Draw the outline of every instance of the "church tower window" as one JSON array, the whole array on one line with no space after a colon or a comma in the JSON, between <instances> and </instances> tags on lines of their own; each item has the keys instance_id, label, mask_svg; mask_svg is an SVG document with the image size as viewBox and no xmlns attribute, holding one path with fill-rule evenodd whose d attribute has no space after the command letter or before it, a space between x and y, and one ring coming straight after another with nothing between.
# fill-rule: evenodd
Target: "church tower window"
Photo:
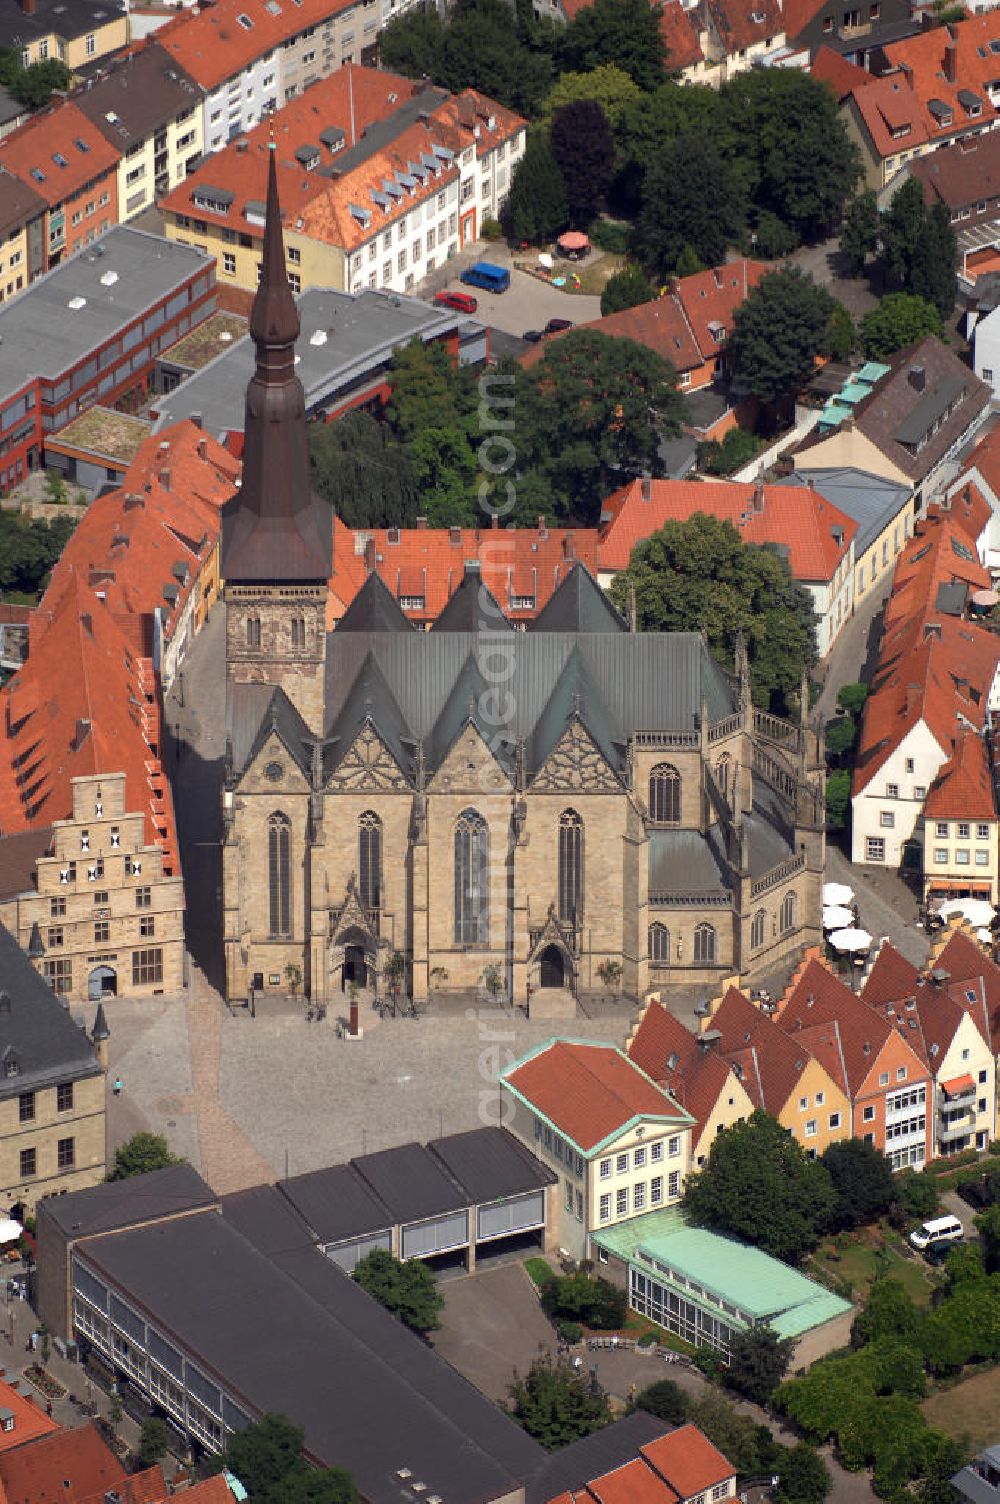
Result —
<instances>
[{"instance_id":1,"label":"church tower window","mask_svg":"<svg viewBox=\"0 0 1000 1504\"><path fill-rule=\"evenodd\" d=\"M648 957L651 962L658 965L668 965L670 961L670 949L671 939L669 929L663 924L657 921L650 925L648 931Z\"/></svg>"},{"instance_id":2,"label":"church tower window","mask_svg":"<svg viewBox=\"0 0 1000 1504\"><path fill-rule=\"evenodd\" d=\"M681 805L681 778L676 768L668 764L658 764L652 771L649 781L649 818L656 824L678 823L680 819Z\"/></svg>"},{"instance_id":3,"label":"church tower window","mask_svg":"<svg viewBox=\"0 0 1000 1504\"><path fill-rule=\"evenodd\" d=\"M305 618L293 617L291 621L291 643L293 648L304 648L306 643L306 627Z\"/></svg>"},{"instance_id":4,"label":"church tower window","mask_svg":"<svg viewBox=\"0 0 1000 1504\"><path fill-rule=\"evenodd\" d=\"M455 896L454 933L456 943L466 945L482 945L488 942L489 866L489 836L487 822L475 809L464 810L456 823L454 864Z\"/></svg>"},{"instance_id":5,"label":"church tower window","mask_svg":"<svg viewBox=\"0 0 1000 1504\"><path fill-rule=\"evenodd\" d=\"M268 823L269 901L269 916L270 932L272 936L288 936L291 932L291 861L290 857L291 823L288 817L279 811L270 816Z\"/></svg>"},{"instance_id":6,"label":"church tower window","mask_svg":"<svg viewBox=\"0 0 1000 1504\"><path fill-rule=\"evenodd\" d=\"M365 811L359 818L359 887L361 904L367 911L378 911L381 905L382 822L374 811Z\"/></svg>"},{"instance_id":7,"label":"church tower window","mask_svg":"<svg viewBox=\"0 0 1000 1504\"><path fill-rule=\"evenodd\" d=\"M580 815L574 809L567 809L560 815L558 838L558 912L560 920L576 924L581 907L582 895L583 826Z\"/></svg>"},{"instance_id":8,"label":"church tower window","mask_svg":"<svg viewBox=\"0 0 1000 1504\"><path fill-rule=\"evenodd\" d=\"M702 923L695 927L694 936L694 963L715 963L717 954L717 933L714 927L707 923Z\"/></svg>"},{"instance_id":9,"label":"church tower window","mask_svg":"<svg viewBox=\"0 0 1000 1504\"><path fill-rule=\"evenodd\" d=\"M259 649L261 646L261 621L259 617L253 616L248 616L246 620L246 632L247 646L252 649Z\"/></svg>"}]
</instances>

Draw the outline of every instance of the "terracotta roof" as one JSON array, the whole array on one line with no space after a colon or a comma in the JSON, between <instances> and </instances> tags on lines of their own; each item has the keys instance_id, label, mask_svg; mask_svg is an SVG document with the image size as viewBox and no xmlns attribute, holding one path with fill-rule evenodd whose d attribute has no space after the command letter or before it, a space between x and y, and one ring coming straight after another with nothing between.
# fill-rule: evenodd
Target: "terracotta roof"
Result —
<instances>
[{"instance_id":1,"label":"terracotta roof","mask_svg":"<svg viewBox=\"0 0 1000 1504\"><path fill-rule=\"evenodd\" d=\"M991 43L1000 39L1000 29L996 16L986 13L947 26L931 28L885 46L884 53L887 67L904 70L908 84L919 105L921 121L929 141L942 141L962 130L989 128L996 115L988 87L996 77L997 54L992 51ZM946 55L950 50L954 55L953 83L949 82ZM914 143L907 137L902 149L909 150ZM942 105L947 114L942 120Z\"/></svg>"},{"instance_id":2,"label":"terracotta roof","mask_svg":"<svg viewBox=\"0 0 1000 1504\"><path fill-rule=\"evenodd\" d=\"M777 1118L793 1094L809 1061L810 1051L791 1039L738 989L731 986L711 1019L710 1028L718 1030L721 1036L719 1047L723 1058L738 1068L736 1072L755 1104Z\"/></svg>"},{"instance_id":3,"label":"terracotta roof","mask_svg":"<svg viewBox=\"0 0 1000 1504\"><path fill-rule=\"evenodd\" d=\"M125 1471L91 1422L72 1430L61 1430L0 1455L0 1484L10 1504L49 1504L58 1499L63 1504L82 1504L92 1495L102 1496L104 1492L122 1483L126 1477Z\"/></svg>"},{"instance_id":4,"label":"terracotta roof","mask_svg":"<svg viewBox=\"0 0 1000 1504\"><path fill-rule=\"evenodd\" d=\"M703 61L704 57L699 35L699 27L695 21L695 14L687 10L680 0L665 0L660 9L660 33L667 50L666 65L668 69L682 71Z\"/></svg>"},{"instance_id":5,"label":"terracotta roof","mask_svg":"<svg viewBox=\"0 0 1000 1504\"><path fill-rule=\"evenodd\" d=\"M30 185L8 171L0 158L0 236L6 237L45 211L46 202Z\"/></svg>"},{"instance_id":6,"label":"terracotta roof","mask_svg":"<svg viewBox=\"0 0 1000 1504\"><path fill-rule=\"evenodd\" d=\"M994 494L1000 498L1000 425L994 425L965 458L963 470L957 479L960 484L965 476L971 474L980 477Z\"/></svg>"},{"instance_id":7,"label":"terracotta roof","mask_svg":"<svg viewBox=\"0 0 1000 1504\"><path fill-rule=\"evenodd\" d=\"M783 34L784 24L779 0L704 0L705 9L713 24L728 57L732 57L743 51Z\"/></svg>"},{"instance_id":8,"label":"terracotta roof","mask_svg":"<svg viewBox=\"0 0 1000 1504\"><path fill-rule=\"evenodd\" d=\"M902 999L912 995L919 976L918 969L886 940L881 946L861 993L863 1000L873 1005Z\"/></svg>"},{"instance_id":9,"label":"terracotta roof","mask_svg":"<svg viewBox=\"0 0 1000 1504\"><path fill-rule=\"evenodd\" d=\"M195 1485L185 1491L184 1504L233 1504L233 1495L223 1475L218 1474L213 1477Z\"/></svg>"},{"instance_id":10,"label":"terracotta roof","mask_svg":"<svg viewBox=\"0 0 1000 1504\"><path fill-rule=\"evenodd\" d=\"M463 582L467 562L479 562L481 579L510 620L533 620L579 560L596 575L598 568L597 530L538 527L534 529L379 529L357 536L370 539L365 556L397 600L403 596L423 598L423 608L406 612L408 620L433 622ZM516 605L516 601L533 600L532 606Z\"/></svg>"},{"instance_id":11,"label":"terracotta roof","mask_svg":"<svg viewBox=\"0 0 1000 1504\"><path fill-rule=\"evenodd\" d=\"M716 355L733 329L736 311L772 268L763 262L744 258L676 280L672 291L683 309L701 351L706 359Z\"/></svg>"},{"instance_id":12,"label":"terracotta roof","mask_svg":"<svg viewBox=\"0 0 1000 1504\"><path fill-rule=\"evenodd\" d=\"M664 1480L639 1457L590 1482L587 1486L587 1494L599 1504L678 1504L678 1496Z\"/></svg>"},{"instance_id":13,"label":"terracotta roof","mask_svg":"<svg viewBox=\"0 0 1000 1504\"><path fill-rule=\"evenodd\" d=\"M504 1073L506 1079L525 1099L580 1148L587 1152L620 1131L636 1117L647 1116L683 1120L685 1116L674 1100L643 1073L624 1053L610 1045L555 1040Z\"/></svg>"},{"instance_id":14,"label":"terracotta roof","mask_svg":"<svg viewBox=\"0 0 1000 1504\"><path fill-rule=\"evenodd\" d=\"M919 157L908 164L909 174L923 184L927 204L941 202L951 211L1000 196L1000 141L992 130L985 134L965 137L959 142L939 149L926 157Z\"/></svg>"},{"instance_id":15,"label":"terracotta roof","mask_svg":"<svg viewBox=\"0 0 1000 1504\"><path fill-rule=\"evenodd\" d=\"M21 127L0 141L0 166L18 177L51 208L74 196L88 183L114 170L123 152L109 143L98 129L71 100L62 100L35 115Z\"/></svg>"},{"instance_id":16,"label":"terracotta roof","mask_svg":"<svg viewBox=\"0 0 1000 1504\"><path fill-rule=\"evenodd\" d=\"M4 1379L0 1379L0 1410L9 1411L14 1419L11 1429L0 1429L0 1453L6 1452L59 1429L58 1422L48 1417L43 1407L29 1393L23 1393Z\"/></svg>"},{"instance_id":17,"label":"terracotta roof","mask_svg":"<svg viewBox=\"0 0 1000 1504\"><path fill-rule=\"evenodd\" d=\"M161 1468L159 1464L128 1477L115 1487L117 1504L166 1504L172 1493L167 1487ZM107 1491L101 1491L84 1500L82 1504L108 1504ZM226 1500L232 1504L232 1495L225 1483L225 1479L220 1476L219 1480L226 1489ZM191 1491L185 1491L188 1500L196 1497ZM225 1502L220 1494L219 1501Z\"/></svg>"},{"instance_id":18,"label":"terracotta roof","mask_svg":"<svg viewBox=\"0 0 1000 1504\"><path fill-rule=\"evenodd\" d=\"M898 155L902 151L910 152L916 147L927 144L928 134L923 121L919 102L901 73L877 78L868 78L850 91L850 97L870 137L876 155L881 159ZM903 133L894 138L895 131Z\"/></svg>"},{"instance_id":19,"label":"terracotta roof","mask_svg":"<svg viewBox=\"0 0 1000 1504\"><path fill-rule=\"evenodd\" d=\"M824 0L783 0L782 9L785 25L786 36L789 43L794 43L805 28L823 7ZM821 48L820 51L831 49Z\"/></svg>"},{"instance_id":20,"label":"terracotta roof","mask_svg":"<svg viewBox=\"0 0 1000 1504\"><path fill-rule=\"evenodd\" d=\"M306 236L349 250L435 195L458 176L457 158L471 145L480 155L525 129L525 120L471 89L455 97L440 89L379 70L350 64L314 84L248 133L242 150L235 142L206 158L200 167L160 202L164 209L198 218L262 239L270 139L277 141L276 167L283 223ZM384 183L398 172L419 179L416 188L397 197L385 194ZM231 196L231 202L214 209L194 200L211 188ZM308 171L295 155L303 147L315 148L319 165ZM322 139L333 129L343 133L337 141ZM195 19L214 16L220 7L212 7ZM373 192L389 202L385 209L372 196ZM328 175L322 170L336 162L336 174ZM422 155L436 164L431 170L421 161ZM448 150L448 157L434 152L436 145ZM163 30L157 36L167 45Z\"/></svg>"},{"instance_id":21,"label":"terracotta roof","mask_svg":"<svg viewBox=\"0 0 1000 1504\"><path fill-rule=\"evenodd\" d=\"M689 1499L734 1476L736 1468L708 1439L695 1425L688 1423L641 1447L641 1454L669 1484L681 1500Z\"/></svg>"},{"instance_id":22,"label":"terracotta roof","mask_svg":"<svg viewBox=\"0 0 1000 1504\"><path fill-rule=\"evenodd\" d=\"M601 569L625 570L635 545L650 536L669 520L686 521L699 512L731 521L746 542L758 544L773 543L787 548L790 571L796 580L829 582L850 547L858 525L811 487L793 488L774 484L758 488L753 483L652 480L637 480L616 492L603 503L600 543Z\"/></svg>"},{"instance_id":23,"label":"terracotta roof","mask_svg":"<svg viewBox=\"0 0 1000 1504\"><path fill-rule=\"evenodd\" d=\"M964 470L959 479L959 487L950 492L951 517L973 543L977 545L994 514L992 506L983 491L983 482L979 469Z\"/></svg>"},{"instance_id":24,"label":"terracotta roof","mask_svg":"<svg viewBox=\"0 0 1000 1504\"><path fill-rule=\"evenodd\" d=\"M872 82L872 76L856 64L852 63L828 46L823 45L818 50L809 70L813 77L828 84L839 100ZM809 14L804 16L799 30L803 29L822 6L825 0L809 0L809 4L804 9L809 9ZM789 6L785 4L786 27L789 25ZM797 31L793 33L789 27L789 36L798 35Z\"/></svg>"},{"instance_id":25,"label":"terracotta roof","mask_svg":"<svg viewBox=\"0 0 1000 1504\"><path fill-rule=\"evenodd\" d=\"M653 1001L647 1005L638 1029L627 1047L630 1058L652 1079L667 1089L679 1104L695 1118L699 1135L724 1091L732 1087L731 1067L718 1053L698 1043L698 1039L659 1002Z\"/></svg>"},{"instance_id":26,"label":"terracotta roof","mask_svg":"<svg viewBox=\"0 0 1000 1504\"><path fill-rule=\"evenodd\" d=\"M207 91L212 91L220 84L306 29L330 18L349 6L349 0L275 0L269 5L268 0L218 0L215 4L200 11L192 9L156 32L156 41ZM249 26L238 19L242 15L250 22Z\"/></svg>"},{"instance_id":27,"label":"terracotta roof","mask_svg":"<svg viewBox=\"0 0 1000 1504\"><path fill-rule=\"evenodd\" d=\"M979 945L963 930L957 930L949 938L942 949L934 956L933 967L947 973L952 984L977 981L981 983L982 991L994 1053L1000 1052L1000 968L984 953Z\"/></svg>"},{"instance_id":28,"label":"terracotta roof","mask_svg":"<svg viewBox=\"0 0 1000 1504\"><path fill-rule=\"evenodd\" d=\"M907 541L898 559L885 617L884 630L888 631L923 612L940 613L955 617L964 614L968 592L991 586L990 574L979 561L974 540L967 531L971 518L971 502L968 513L962 503L952 514L933 506L915 528L913 537Z\"/></svg>"},{"instance_id":29,"label":"terracotta roof","mask_svg":"<svg viewBox=\"0 0 1000 1504\"><path fill-rule=\"evenodd\" d=\"M989 759L985 742L981 736L966 730L960 736L955 750L930 786L924 805L924 820L950 820L954 819L995 821L996 813Z\"/></svg>"}]
</instances>

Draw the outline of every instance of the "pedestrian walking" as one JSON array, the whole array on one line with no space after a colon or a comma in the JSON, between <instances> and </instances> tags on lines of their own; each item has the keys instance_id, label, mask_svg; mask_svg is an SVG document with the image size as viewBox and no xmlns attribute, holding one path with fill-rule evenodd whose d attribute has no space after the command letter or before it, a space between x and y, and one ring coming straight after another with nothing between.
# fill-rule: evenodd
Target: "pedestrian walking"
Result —
<instances>
[{"instance_id":1,"label":"pedestrian walking","mask_svg":"<svg viewBox=\"0 0 1000 1504\"><path fill-rule=\"evenodd\" d=\"M113 1085L113 1094L116 1098L121 1096L122 1091L122 1081L120 1076L116 1076Z\"/></svg>"}]
</instances>

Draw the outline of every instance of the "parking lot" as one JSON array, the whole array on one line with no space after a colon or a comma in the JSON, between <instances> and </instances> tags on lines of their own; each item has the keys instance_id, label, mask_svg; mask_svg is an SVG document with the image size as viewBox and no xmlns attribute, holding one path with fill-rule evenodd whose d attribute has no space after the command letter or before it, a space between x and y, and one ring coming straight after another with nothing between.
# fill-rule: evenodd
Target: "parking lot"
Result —
<instances>
[{"instance_id":1,"label":"parking lot","mask_svg":"<svg viewBox=\"0 0 1000 1504\"><path fill-rule=\"evenodd\" d=\"M430 299L434 293L444 288L471 293L478 301L477 318L494 329L520 337L527 330L543 328L550 318L569 318L577 325L600 318L600 300L598 296L572 293L555 287L513 267L513 259L505 244L477 243L474 254L464 253L425 279L417 295ZM511 269L511 286L505 293L499 294L467 286L460 281L461 271L476 260L483 260Z\"/></svg>"}]
</instances>

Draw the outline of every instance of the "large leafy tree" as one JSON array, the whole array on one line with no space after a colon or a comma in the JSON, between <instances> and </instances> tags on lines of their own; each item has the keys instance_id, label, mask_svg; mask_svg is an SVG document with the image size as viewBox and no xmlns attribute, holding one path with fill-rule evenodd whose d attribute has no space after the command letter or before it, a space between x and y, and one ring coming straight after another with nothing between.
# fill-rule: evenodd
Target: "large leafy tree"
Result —
<instances>
[{"instance_id":1,"label":"large leafy tree","mask_svg":"<svg viewBox=\"0 0 1000 1504\"><path fill-rule=\"evenodd\" d=\"M640 268L633 263L627 263L609 278L601 294L600 308L602 316L607 316L613 313L641 305L651 300L655 295L655 290Z\"/></svg>"},{"instance_id":2,"label":"large leafy tree","mask_svg":"<svg viewBox=\"0 0 1000 1504\"><path fill-rule=\"evenodd\" d=\"M787 563L771 550L747 545L730 522L698 513L685 522L671 521L633 550L628 570L616 577L610 592L621 610L626 607L630 582L634 584L639 628L648 631L705 631L711 652L726 667L732 669L738 633L742 632L748 648L755 700L762 705L785 710L800 687L802 670L816 661L815 618L809 594L791 579Z\"/></svg>"},{"instance_id":3,"label":"large leafy tree","mask_svg":"<svg viewBox=\"0 0 1000 1504\"><path fill-rule=\"evenodd\" d=\"M896 351L931 334L940 336L943 329L941 314L935 304L920 296L902 292L889 294L862 318L859 327L864 352L869 358L884 361Z\"/></svg>"},{"instance_id":4,"label":"large leafy tree","mask_svg":"<svg viewBox=\"0 0 1000 1504\"><path fill-rule=\"evenodd\" d=\"M577 229L587 229L600 209L613 175L615 156L614 142L608 121L600 104L592 100L579 100L562 106L554 116L551 128L552 149L565 181L570 221Z\"/></svg>"},{"instance_id":5,"label":"large leafy tree","mask_svg":"<svg viewBox=\"0 0 1000 1504\"><path fill-rule=\"evenodd\" d=\"M562 72L545 100L543 118L549 120L566 105L583 100L593 101L599 104L612 127L618 126L627 105L643 97L642 91L627 72L614 64L607 63L583 73Z\"/></svg>"},{"instance_id":6,"label":"large leafy tree","mask_svg":"<svg viewBox=\"0 0 1000 1504\"><path fill-rule=\"evenodd\" d=\"M631 1410L642 1410L675 1426L683 1424L688 1420L689 1404L687 1395L675 1381L670 1379L663 1379L650 1384L637 1394L631 1406Z\"/></svg>"},{"instance_id":7,"label":"large leafy tree","mask_svg":"<svg viewBox=\"0 0 1000 1504\"><path fill-rule=\"evenodd\" d=\"M994 1204L975 1220L980 1235L985 1271L990 1274L1000 1274L1000 1204Z\"/></svg>"},{"instance_id":8,"label":"large leafy tree","mask_svg":"<svg viewBox=\"0 0 1000 1504\"><path fill-rule=\"evenodd\" d=\"M12 511L0 511L0 588L4 593L15 592L29 596L38 593L46 585L49 572L60 556L75 526L75 517L58 517L50 523L26 519Z\"/></svg>"},{"instance_id":9,"label":"large leafy tree","mask_svg":"<svg viewBox=\"0 0 1000 1504\"><path fill-rule=\"evenodd\" d=\"M864 1306L855 1318L852 1330L852 1344L857 1347L880 1341L894 1342L917 1349L921 1348L924 1314L915 1305L900 1280L890 1277L875 1279Z\"/></svg>"},{"instance_id":10,"label":"large leafy tree","mask_svg":"<svg viewBox=\"0 0 1000 1504\"><path fill-rule=\"evenodd\" d=\"M638 258L650 271L663 278L673 271L683 250L689 246L705 266L723 262L729 245L743 234L746 220L745 192L737 172L708 137L682 136L667 144L646 173L642 204L635 227L633 245Z\"/></svg>"},{"instance_id":11,"label":"large leafy tree","mask_svg":"<svg viewBox=\"0 0 1000 1504\"><path fill-rule=\"evenodd\" d=\"M665 79L665 52L658 11L646 0L596 0L579 10L566 29L557 53L560 71L586 72L605 64L612 64L624 71L643 90L653 89Z\"/></svg>"},{"instance_id":12,"label":"large leafy tree","mask_svg":"<svg viewBox=\"0 0 1000 1504\"><path fill-rule=\"evenodd\" d=\"M384 419L405 455L406 467L400 473L398 484L405 487L409 478L417 508L435 526L469 522L475 494L476 459L474 445L478 440L475 395L468 371L454 365L442 343L414 340L394 353L390 369L390 396Z\"/></svg>"},{"instance_id":13,"label":"large leafy tree","mask_svg":"<svg viewBox=\"0 0 1000 1504\"><path fill-rule=\"evenodd\" d=\"M358 1262L352 1276L369 1294L413 1331L423 1334L439 1326L438 1316L445 1303L431 1270L420 1260L400 1261L385 1249L376 1249Z\"/></svg>"},{"instance_id":14,"label":"large leafy tree","mask_svg":"<svg viewBox=\"0 0 1000 1504\"><path fill-rule=\"evenodd\" d=\"M690 1400L688 1417L731 1462L740 1475L772 1474L783 1450L766 1425L757 1424L750 1415L742 1413L717 1390L708 1389Z\"/></svg>"},{"instance_id":15,"label":"large leafy tree","mask_svg":"<svg viewBox=\"0 0 1000 1504\"><path fill-rule=\"evenodd\" d=\"M536 130L528 134L524 153L514 171L504 211L505 226L511 239L517 242L525 241L537 244L553 238L566 228L569 221L569 205L565 180L554 153L548 131Z\"/></svg>"},{"instance_id":16,"label":"large leafy tree","mask_svg":"<svg viewBox=\"0 0 1000 1504\"><path fill-rule=\"evenodd\" d=\"M867 256L875 251L878 242L879 228L879 214L876 195L873 189L866 189L849 203L845 212L840 239L840 249L853 275L859 275L863 272Z\"/></svg>"},{"instance_id":17,"label":"large leafy tree","mask_svg":"<svg viewBox=\"0 0 1000 1504\"><path fill-rule=\"evenodd\" d=\"M795 1347L794 1340L780 1337L769 1325L737 1332L732 1340L729 1366L725 1376L728 1385L759 1405L766 1405L787 1372Z\"/></svg>"},{"instance_id":18,"label":"large leafy tree","mask_svg":"<svg viewBox=\"0 0 1000 1504\"><path fill-rule=\"evenodd\" d=\"M822 1156L822 1162L830 1174L837 1196L832 1222L839 1228L855 1227L881 1216L896 1200L895 1180L889 1163L884 1154L873 1145L856 1137L831 1143Z\"/></svg>"},{"instance_id":19,"label":"large leafy tree","mask_svg":"<svg viewBox=\"0 0 1000 1504\"><path fill-rule=\"evenodd\" d=\"M611 1418L606 1395L592 1385L589 1378L562 1364L556 1364L546 1355L535 1360L525 1376L516 1375L509 1388L508 1412L532 1436L548 1449L553 1450L586 1436L606 1425Z\"/></svg>"},{"instance_id":20,"label":"large leafy tree","mask_svg":"<svg viewBox=\"0 0 1000 1504\"><path fill-rule=\"evenodd\" d=\"M705 1169L687 1179L684 1195L684 1208L689 1220L699 1225L740 1236L777 1258L794 1263L815 1246L836 1201L829 1174L821 1163L809 1159L792 1134L760 1109L748 1119L722 1132L713 1141Z\"/></svg>"},{"instance_id":21,"label":"large leafy tree","mask_svg":"<svg viewBox=\"0 0 1000 1504\"><path fill-rule=\"evenodd\" d=\"M412 464L405 448L395 438L389 425L357 409L330 423L312 423L309 430L311 471L314 489L334 506L339 517L349 527L412 526L421 507Z\"/></svg>"},{"instance_id":22,"label":"large leafy tree","mask_svg":"<svg viewBox=\"0 0 1000 1504\"><path fill-rule=\"evenodd\" d=\"M800 1442L786 1450L777 1467L778 1485L776 1497L780 1504L823 1504L832 1486L832 1479L826 1463L817 1451L806 1442Z\"/></svg>"},{"instance_id":23,"label":"large leafy tree","mask_svg":"<svg viewBox=\"0 0 1000 1504\"><path fill-rule=\"evenodd\" d=\"M800 392L814 372L816 356L824 350L835 302L829 293L798 267L789 267L764 276L735 314L730 356L735 378L744 389L766 404L775 404Z\"/></svg>"},{"instance_id":24,"label":"large leafy tree","mask_svg":"<svg viewBox=\"0 0 1000 1504\"><path fill-rule=\"evenodd\" d=\"M939 203L928 209L921 182L910 178L897 192L882 219L883 256L887 269L903 291L923 297L934 304L943 319L947 319L954 309L958 260L957 242L946 208Z\"/></svg>"},{"instance_id":25,"label":"large leafy tree","mask_svg":"<svg viewBox=\"0 0 1000 1504\"><path fill-rule=\"evenodd\" d=\"M113 1168L107 1180L115 1181L146 1173L180 1163L179 1159L170 1152L164 1137L140 1130L116 1149Z\"/></svg>"},{"instance_id":26,"label":"large leafy tree","mask_svg":"<svg viewBox=\"0 0 1000 1504\"><path fill-rule=\"evenodd\" d=\"M339 1468L312 1469L303 1460L304 1431L281 1414L267 1413L258 1421L230 1435L225 1452L210 1458L199 1469L202 1476L218 1473L225 1467L244 1485L253 1504L360 1504L360 1496L349 1472Z\"/></svg>"},{"instance_id":27,"label":"large leafy tree","mask_svg":"<svg viewBox=\"0 0 1000 1504\"><path fill-rule=\"evenodd\" d=\"M619 173L615 193L623 208L636 214L643 203L643 185L646 172L669 144L682 137L709 139L724 156L728 156L729 129L718 90L702 85L685 85L669 80L652 92L643 94L623 107L616 125L616 140L619 156Z\"/></svg>"},{"instance_id":28,"label":"large leafy tree","mask_svg":"<svg viewBox=\"0 0 1000 1504\"><path fill-rule=\"evenodd\" d=\"M517 8L505 5L502 0L459 0L445 20L440 17L435 6L427 4L393 19L381 34L380 51L383 66L415 78L426 77L455 92L474 87L508 107L532 117L537 114L552 82L552 64L544 49L533 44Z\"/></svg>"}]
</instances>

